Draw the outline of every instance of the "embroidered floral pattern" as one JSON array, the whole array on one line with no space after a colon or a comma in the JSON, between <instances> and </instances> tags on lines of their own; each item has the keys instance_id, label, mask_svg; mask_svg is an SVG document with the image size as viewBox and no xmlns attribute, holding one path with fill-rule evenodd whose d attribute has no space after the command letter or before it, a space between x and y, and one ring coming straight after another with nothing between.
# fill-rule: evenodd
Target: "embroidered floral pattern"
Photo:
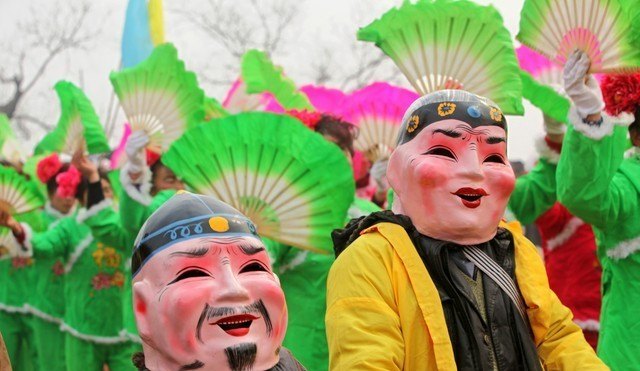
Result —
<instances>
[{"instance_id":1,"label":"embroidered floral pattern","mask_svg":"<svg viewBox=\"0 0 640 371\"><path fill-rule=\"evenodd\" d=\"M33 265L33 259L29 257L29 258L20 257L16 257L12 259L12 267L15 269L21 269L26 268Z\"/></svg>"},{"instance_id":2,"label":"embroidered floral pattern","mask_svg":"<svg viewBox=\"0 0 640 371\"><path fill-rule=\"evenodd\" d=\"M125 278L123 273L118 269L121 265L122 259L121 255L113 248L105 245L105 244L99 242L96 244L97 248L92 254L92 257L96 265L100 271L92 277L91 284L94 291L108 289L114 287L123 288ZM93 296L95 292L91 292L89 296ZM106 270L110 272L102 271Z\"/></svg>"},{"instance_id":3,"label":"embroidered floral pattern","mask_svg":"<svg viewBox=\"0 0 640 371\"><path fill-rule=\"evenodd\" d=\"M64 265L62 262L58 261L56 261L56 263L52 266L52 270L54 275L59 276L63 275L65 273L64 269Z\"/></svg>"},{"instance_id":4,"label":"embroidered floral pattern","mask_svg":"<svg viewBox=\"0 0 640 371\"><path fill-rule=\"evenodd\" d=\"M490 115L491 119L497 122L502 122L502 112L496 108L492 107L490 110Z\"/></svg>"},{"instance_id":5,"label":"embroidered floral pattern","mask_svg":"<svg viewBox=\"0 0 640 371\"><path fill-rule=\"evenodd\" d=\"M439 116L443 117L448 116L454 113L456 108L456 103L444 102L438 105L437 111Z\"/></svg>"},{"instance_id":6,"label":"embroidered floral pattern","mask_svg":"<svg viewBox=\"0 0 640 371\"><path fill-rule=\"evenodd\" d=\"M407 126L407 132L410 133L411 133L417 129L419 125L419 117L416 115L414 115L410 117L409 122Z\"/></svg>"},{"instance_id":7,"label":"embroidered floral pattern","mask_svg":"<svg viewBox=\"0 0 640 371\"><path fill-rule=\"evenodd\" d=\"M121 263L121 257L114 248L110 247L106 247L103 243L97 243L98 249L94 251L92 255L95 262L98 267L118 268Z\"/></svg>"},{"instance_id":8,"label":"embroidered floral pattern","mask_svg":"<svg viewBox=\"0 0 640 371\"><path fill-rule=\"evenodd\" d=\"M111 285L111 275L110 275L106 273L97 273L92 279L92 285L94 290L100 290L109 288Z\"/></svg>"}]
</instances>

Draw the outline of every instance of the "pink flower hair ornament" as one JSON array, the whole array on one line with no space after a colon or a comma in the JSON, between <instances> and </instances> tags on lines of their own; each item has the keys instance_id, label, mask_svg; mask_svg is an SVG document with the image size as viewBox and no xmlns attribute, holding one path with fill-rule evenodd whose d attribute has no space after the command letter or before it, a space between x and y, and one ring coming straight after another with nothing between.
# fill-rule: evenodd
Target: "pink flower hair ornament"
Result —
<instances>
[{"instance_id":1,"label":"pink flower hair ornament","mask_svg":"<svg viewBox=\"0 0 640 371\"><path fill-rule=\"evenodd\" d=\"M58 155L54 153L44 158L38 162L36 171L38 179L45 184L54 176L58 173L63 166L63 164L60 160Z\"/></svg>"},{"instance_id":2,"label":"pink flower hair ornament","mask_svg":"<svg viewBox=\"0 0 640 371\"><path fill-rule=\"evenodd\" d=\"M56 191L56 195L60 197L66 198L70 198L75 197L77 192L77 188L80 183L82 179L82 175L75 167L71 166L68 171L61 173L56 176L56 180L58 187Z\"/></svg>"}]
</instances>

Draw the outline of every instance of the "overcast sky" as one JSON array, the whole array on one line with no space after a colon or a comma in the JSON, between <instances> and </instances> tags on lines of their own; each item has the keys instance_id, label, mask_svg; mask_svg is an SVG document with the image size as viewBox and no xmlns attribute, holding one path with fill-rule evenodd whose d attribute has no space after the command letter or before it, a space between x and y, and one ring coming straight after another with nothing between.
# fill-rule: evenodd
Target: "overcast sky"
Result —
<instances>
[{"instance_id":1,"label":"overcast sky","mask_svg":"<svg viewBox=\"0 0 640 371\"><path fill-rule=\"evenodd\" d=\"M358 28L367 24L392 6L400 4L401 0L304 0L298 15L285 36L286 49L272 57L275 63L283 66L286 73L300 85L312 82L312 66L322 54L321 48L331 50L331 64L337 73L347 73L339 68L347 68L354 57L350 54L355 44L355 34ZM120 43L127 0L90 0L93 8L91 15L91 26L100 27L100 34L91 50L67 53L57 60L24 102L24 110L34 113L54 125L59 113L57 100L51 87L59 80L66 79L82 85L85 91L94 104L99 115L104 121L112 90L108 80L108 73L117 68L120 58ZM195 28L185 16L178 14L177 10L186 9L200 13L212 12L212 8L205 6L206 0L164 0L166 37L168 41L174 42L188 67L197 73L229 80L235 77L238 71L228 67L228 61L213 42ZM17 28L18 23L30 17L44 17L51 12L51 6L60 6L77 0L0 0L0 70L13 71L15 67L15 52L27 47ZM510 158L523 160L530 164L536 157L533 142L535 137L542 134L541 113L525 101L526 114L522 117L509 117L509 142ZM493 4L502 14L506 25L513 35L517 33L521 0L476 0L484 4ZM222 100L227 89L224 85L202 84L208 95ZM28 142L29 147L38 140L43 133L36 132ZM0 101L4 101L9 92L0 90ZM225 0L225 6L241 0ZM27 68L27 75L33 66L33 61ZM398 80L402 85L409 86L404 80ZM300 0L289 0L295 5ZM118 137L111 140L117 143Z\"/></svg>"}]
</instances>

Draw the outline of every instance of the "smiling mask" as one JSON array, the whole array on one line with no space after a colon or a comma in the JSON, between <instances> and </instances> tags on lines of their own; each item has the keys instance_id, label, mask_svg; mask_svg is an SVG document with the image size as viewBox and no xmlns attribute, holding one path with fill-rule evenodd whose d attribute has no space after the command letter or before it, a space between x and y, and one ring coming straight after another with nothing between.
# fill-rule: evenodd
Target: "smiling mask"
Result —
<instances>
[{"instance_id":1,"label":"smiling mask","mask_svg":"<svg viewBox=\"0 0 640 371\"><path fill-rule=\"evenodd\" d=\"M269 258L252 222L239 212L228 205L213 198L184 192L174 196L149 218L138 235L132 260L134 308L139 333L142 340L146 367L152 370L268 370L278 364L280 347L286 331L287 313L285 299L278 280L271 270Z\"/></svg>"},{"instance_id":2,"label":"smiling mask","mask_svg":"<svg viewBox=\"0 0 640 371\"><path fill-rule=\"evenodd\" d=\"M430 237L463 245L482 243L494 237L515 183L515 176L507 159L506 122L501 110L488 99L460 90L445 90L426 95L415 101L405 113L396 148L390 158L387 173L388 180L395 193L394 212L408 216L419 232Z\"/></svg>"}]
</instances>

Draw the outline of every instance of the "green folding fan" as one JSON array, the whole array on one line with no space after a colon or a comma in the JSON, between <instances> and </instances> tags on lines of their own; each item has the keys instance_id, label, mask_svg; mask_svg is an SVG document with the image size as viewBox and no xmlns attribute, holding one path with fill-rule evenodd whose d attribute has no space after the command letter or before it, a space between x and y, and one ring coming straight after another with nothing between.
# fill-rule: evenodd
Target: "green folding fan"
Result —
<instances>
[{"instance_id":1,"label":"green folding fan","mask_svg":"<svg viewBox=\"0 0 640 371\"><path fill-rule=\"evenodd\" d=\"M220 118L228 116L229 112L224 108L220 102L213 98L206 97L204 100L204 121L208 121L212 119Z\"/></svg>"},{"instance_id":2,"label":"green folding fan","mask_svg":"<svg viewBox=\"0 0 640 371\"><path fill-rule=\"evenodd\" d=\"M563 95L562 90L563 81L562 72L562 67L552 62L544 56L523 45L516 50L521 69L521 78L523 86L523 96L547 115L557 121L566 123L568 114L570 107L570 101Z\"/></svg>"},{"instance_id":3,"label":"green folding fan","mask_svg":"<svg viewBox=\"0 0 640 371\"><path fill-rule=\"evenodd\" d=\"M39 208L43 206L45 200L43 196L39 191L35 183L26 179L23 175L19 174L15 169L8 167L0 166L0 210L6 212L12 215L25 213Z\"/></svg>"},{"instance_id":4,"label":"green folding fan","mask_svg":"<svg viewBox=\"0 0 640 371\"><path fill-rule=\"evenodd\" d=\"M242 62L242 80L246 86L246 92L250 94L267 93L272 94L279 104L286 110L307 110L312 111L314 108L305 94L298 90L294 82L283 74L282 67L274 65L265 53L257 50L249 50L243 55Z\"/></svg>"},{"instance_id":5,"label":"green folding fan","mask_svg":"<svg viewBox=\"0 0 640 371\"><path fill-rule=\"evenodd\" d=\"M91 154L110 152L110 148L102 125L90 101L81 89L67 81L60 81L55 86L55 90L58 95L61 106L61 113L56 128L42 139L35 149L35 154L40 154L54 152L65 153L71 155L81 148L85 149Z\"/></svg>"},{"instance_id":6,"label":"green folding fan","mask_svg":"<svg viewBox=\"0 0 640 371\"><path fill-rule=\"evenodd\" d=\"M245 214L257 225L260 235L292 246L328 254L332 251L331 230L343 226L347 211L354 197L355 189L351 168L346 158L337 146L327 141L320 135L310 130L293 117L261 112L249 112L230 116L197 127L186 132L163 156L163 162L188 184L195 192L213 196L231 205Z\"/></svg>"},{"instance_id":7,"label":"green folding fan","mask_svg":"<svg viewBox=\"0 0 640 371\"><path fill-rule=\"evenodd\" d=\"M524 113L521 96L521 85L518 66L510 34L503 24L502 18L496 9L491 6L482 6L466 0L419 0L415 3L404 2L399 8L393 8L372 23L358 31L358 40L373 42L391 58L416 90L422 95L438 90L454 88L462 89L491 99L502 109L505 114L520 115Z\"/></svg>"},{"instance_id":8,"label":"green folding fan","mask_svg":"<svg viewBox=\"0 0 640 371\"><path fill-rule=\"evenodd\" d=\"M639 13L640 3L636 0L525 0L521 13L520 30L517 39L524 44L537 51L556 63L564 65L570 54L576 49L584 50L591 60L590 73L612 73L631 72L640 69L640 47L634 44L634 37L638 37L637 30L632 31L632 27L637 27L638 19L633 20L633 14Z\"/></svg>"},{"instance_id":9,"label":"green folding fan","mask_svg":"<svg viewBox=\"0 0 640 371\"><path fill-rule=\"evenodd\" d=\"M3 148L4 145L7 140L13 137L14 137L13 131L11 128L10 123L6 115L0 113L0 148Z\"/></svg>"},{"instance_id":10,"label":"green folding fan","mask_svg":"<svg viewBox=\"0 0 640 371\"><path fill-rule=\"evenodd\" d=\"M196 75L186 70L183 62L178 58L176 48L171 44L163 44L156 47L149 58L134 67L111 73L110 79L133 132L143 129L151 139L147 148L157 153L162 153L189 128L195 126L204 119L204 94L198 85Z\"/></svg>"},{"instance_id":11,"label":"green folding fan","mask_svg":"<svg viewBox=\"0 0 640 371\"><path fill-rule=\"evenodd\" d=\"M26 161L25 154L21 144L16 137L11 127L10 122L6 115L0 113L0 158L15 164Z\"/></svg>"},{"instance_id":12,"label":"green folding fan","mask_svg":"<svg viewBox=\"0 0 640 371\"><path fill-rule=\"evenodd\" d=\"M37 187L37 188L43 196L43 197L47 195L47 189L46 184L42 183L39 179L37 173L37 169L38 163L49 155L43 154L38 155L34 155L27 158L23 165L22 170L23 174L31 180Z\"/></svg>"}]
</instances>

